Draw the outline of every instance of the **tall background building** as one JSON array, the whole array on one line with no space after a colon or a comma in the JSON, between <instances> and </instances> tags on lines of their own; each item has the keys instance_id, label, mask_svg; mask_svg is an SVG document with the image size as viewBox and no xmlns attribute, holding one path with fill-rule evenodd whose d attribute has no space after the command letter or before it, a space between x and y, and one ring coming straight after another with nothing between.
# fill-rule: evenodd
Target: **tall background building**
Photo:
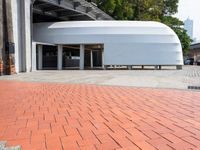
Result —
<instances>
[{"instance_id":1,"label":"tall background building","mask_svg":"<svg viewBox=\"0 0 200 150\"><path fill-rule=\"evenodd\" d=\"M191 39L195 38L193 36L193 20L192 20L189 18L187 18L184 22L184 29L188 30L187 31L187 33L190 37Z\"/></svg>"}]
</instances>

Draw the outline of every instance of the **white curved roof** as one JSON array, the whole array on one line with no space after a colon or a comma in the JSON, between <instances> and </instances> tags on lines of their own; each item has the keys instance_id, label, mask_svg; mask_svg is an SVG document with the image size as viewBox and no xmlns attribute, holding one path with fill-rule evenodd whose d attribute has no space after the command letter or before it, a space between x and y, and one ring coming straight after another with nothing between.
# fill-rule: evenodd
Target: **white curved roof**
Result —
<instances>
[{"instance_id":1,"label":"white curved roof","mask_svg":"<svg viewBox=\"0 0 200 150\"><path fill-rule=\"evenodd\" d=\"M109 36L115 35L117 41L117 39L123 40L123 35L125 35L124 39L126 42L128 37L130 42L143 42L144 39L147 42L155 42L164 43L168 42L179 43L178 39L170 28L163 24L155 22L128 21L76 21L74 22L63 22L35 24L34 26L36 30L34 30L34 39L48 43L48 42L56 44L64 44L71 43L69 44L75 43L73 44L87 43L85 42L91 43L113 41L113 38L109 39ZM59 34L60 38L53 38ZM74 36L76 40L72 40ZM141 38L139 38L143 35L146 35ZM116 36L116 35L120 35L120 37ZM151 39L148 39L150 35ZM152 39L152 36L154 36L154 39ZM78 34L78 38L76 37ZM94 34L96 37L94 38ZM162 38L159 37L162 36ZM50 38L47 37L52 37Z\"/></svg>"},{"instance_id":2,"label":"white curved roof","mask_svg":"<svg viewBox=\"0 0 200 150\"><path fill-rule=\"evenodd\" d=\"M41 42L55 44L94 44L98 43L100 44L104 44L105 58L105 64L120 64L117 62L121 61L121 65L135 64L135 65L143 63L145 65L151 65L155 64L166 65L172 65L183 64L182 48L181 47L180 41L177 36L172 29L165 25L161 23L148 21L147 22L141 21L76 21L72 22L66 22L44 23L34 24L34 40L37 42ZM153 58L147 59L148 56ZM124 56L123 60L120 56ZM135 62L132 60L137 60ZM129 53L126 55L124 54Z\"/></svg>"}]
</instances>

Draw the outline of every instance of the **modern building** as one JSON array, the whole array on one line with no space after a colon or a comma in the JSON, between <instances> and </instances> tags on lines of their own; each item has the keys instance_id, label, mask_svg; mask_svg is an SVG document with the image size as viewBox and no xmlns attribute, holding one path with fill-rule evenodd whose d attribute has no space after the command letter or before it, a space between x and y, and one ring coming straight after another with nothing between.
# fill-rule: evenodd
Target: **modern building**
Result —
<instances>
[{"instance_id":1,"label":"modern building","mask_svg":"<svg viewBox=\"0 0 200 150\"><path fill-rule=\"evenodd\" d=\"M32 39L33 32L32 28L34 23L45 22L65 21L84 20L112 20L112 18L108 15L96 7L93 3L89 3L83 0L0 0L0 74L9 74L21 72L29 72L33 70L32 65L32 59L37 56L32 56L32 49L33 37Z\"/></svg>"},{"instance_id":2,"label":"modern building","mask_svg":"<svg viewBox=\"0 0 200 150\"><path fill-rule=\"evenodd\" d=\"M129 67L133 65L169 65L182 66L182 53L180 41L174 32L168 27L162 24L153 22L103 22L99 21L95 22L94 20L113 20L111 17L99 9L92 3L87 2L83 0L0 0L0 74L8 74L33 71L39 69L63 69L74 68L83 69L87 67L96 67L101 68L108 65L125 65ZM84 21L82 22L75 22L77 21Z\"/></svg>"},{"instance_id":3,"label":"modern building","mask_svg":"<svg viewBox=\"0 0 200 150\"><path fill-rule=\"evenodd\" d=\"M34 69L50 69L52 68L61 70L73 67L84 69L85 67L89 68L100 67L107 68L107 66L126 66L130 69L134 66L177 66L179 69L183 62L183 56L180 41L172 29L165 25L157 22L146 21L76 21L72 22L39 23L34 24L33 39L38 48L33 55L37 55L38 57L34 59L32 64ZM42 60L43 57L46 60ZM54 63L48 63L54 61Z\"/></svg>"},{"instance_id":4,"label":"modern building","mask_svg":"<svg viewBox=\"0 0 200 150\"><path fill-rule=\"evenodd\" d=\"M192 20L188 18L184 21L184 29L187 30L187 33L190 37L191 39L195 38L193 36L193 20Z\"/></svg>"}]
</instances>

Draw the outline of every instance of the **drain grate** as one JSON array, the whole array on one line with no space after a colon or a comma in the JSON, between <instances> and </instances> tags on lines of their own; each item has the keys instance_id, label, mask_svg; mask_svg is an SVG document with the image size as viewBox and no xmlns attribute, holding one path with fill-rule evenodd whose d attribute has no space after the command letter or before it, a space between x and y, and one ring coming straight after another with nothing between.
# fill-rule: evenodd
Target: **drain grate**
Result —
<instances>
[{"instance_id":1,"label":"drain grate","mask_svg":"<svg viewBox=\"0 0 200 150\"><path fill-rule=\"evenodd\" d=\"M195 90L200 90L200 86L188 86L188 89Z\"/></svg>"}]
</instances>

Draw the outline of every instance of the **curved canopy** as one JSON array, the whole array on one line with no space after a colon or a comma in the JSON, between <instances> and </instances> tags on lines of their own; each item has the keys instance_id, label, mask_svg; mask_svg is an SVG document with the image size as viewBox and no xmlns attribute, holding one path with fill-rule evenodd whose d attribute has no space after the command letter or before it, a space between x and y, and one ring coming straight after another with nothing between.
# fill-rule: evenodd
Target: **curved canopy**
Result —
<instances>
[{"instance_id":1,"label":"curved canopy","mask_svg":"<svg viewBox=\"0 0 200 150\"><path fill-rule=\"evenodd\" d=\"M131 21L75 21L73 22L67 22L45 23L34 24L34 40L37 42L41 42L55 44L104 44L105 58L105 63L115 65L182 65L183 63L182 49L181 46L180 41L177 36L172 29L165 25L161 23L155 22Z\"/></svg>"}]
</instances>

